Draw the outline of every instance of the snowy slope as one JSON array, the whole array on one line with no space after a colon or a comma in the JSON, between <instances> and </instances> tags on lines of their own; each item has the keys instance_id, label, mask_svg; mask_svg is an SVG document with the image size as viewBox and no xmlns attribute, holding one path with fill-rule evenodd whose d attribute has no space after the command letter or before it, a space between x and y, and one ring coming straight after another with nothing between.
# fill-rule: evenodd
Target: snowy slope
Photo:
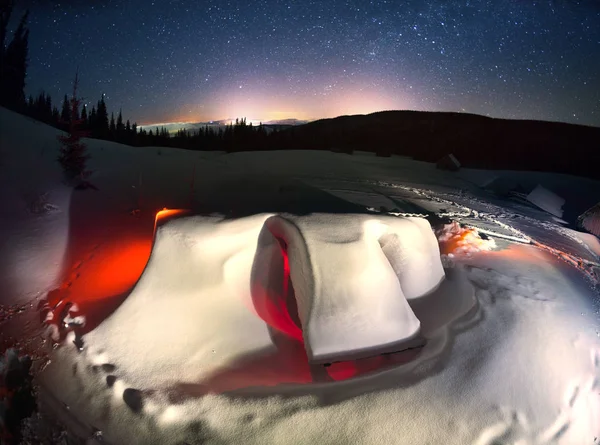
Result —
<instances>
[{"instance_id":1,"label":"snowy slope","mask_svg":"<svg viewBox=\"0 0 600 445\"><path fill-rule=\"evenodd\" d=\"M597 335L597 317L590 311L585 282L548 254L531 247L517 247L502 253L472 257L468 262L470 282L476 287L477 310L450 324L421 350L420 354L381 371L337 382L302 382L301 366L291 347L278 345L285 358L281 363L276 355L241 363L201 382L185 382L165 391L157 391L127 377L129 369L120 367L120 351L108 349L95 355L91 349L80 353L69 343L58 350L44 377L56 398L68 404L81 420L102 430L105 442L114 443L192 443L199 435L208 443L345 443L484 444L505 443L569 444L586 443L598 433L600 414L598 383L600 379L600 347ZM157 349L139 363L158 364L173 366ZM273 387L286 363L298 363L287 371L287 379ZM226 395L234 389L235 399Z\"/></svg>"},{"instance_id":2,"label":"snowy slope","mask_svg":"<svg viewBox=\"0 0 600 445\"><path fill-rule=\"evenodd\" d=\"M0 278L5 294L3 300L8 299L13 303L29 301L41 292L48 290L57 283L68 239L68 218L71 190L60 184L60 168L49 160L56 156L54 141L57 131L47 126L0 108L2 127L0 134L0 199L3 204L0 209ZM32 269L37 273L31 274Z\"/></svg>"},{"instance_id":3,"label":"snowy slope","mask_svg":"<svg viewBox=\"0 0 600 445\"><path fill-rule=\"evenodd\" d=\"M600 182L571 176L524 172L440 171L434 165L397 157L382 158L319 152L290 152L225 154L124 146L106 141L88 140L95 191L72 192L62 185L55 158L59 131L0 108L0 193L5 201L0 220L0 279L4 287L0 304L8 305L46 296L57 306L50 323L60 322L70 301L78 306L71 313L85 318L83 352L74 345L72 332L52 355L52 364L39 377L46 407L66 421L73 433L86 437L99 428L106 443L340 443L557 444L566 445L592 443L600 434L600 299L590 285L599 260L597 243L589 236L564 227L549 214L527 204L498 197L480 187L482 180L498 174L548 188L566 200L564 217L568 222L599 200ZM278 241L257 243L256 227L246 225L260 214L288 214L306 236L305 244L326 273L341 254L353 279L322 281L326 288L352 293L369 285L355 270L369 255L384 271L383 251L427 342L416 350L337 363L327 368L310 365L304 344L300 311L288 303L298 297L295 274L290 250L287 264ZM431 248L407 249L407 261L393 261L404 252L400 239L368 245L371 230L343 221L351 213L377 219L391 211L405 218L427 216L436 230L449 219L474 228L472 232L457 230L442 247L445 279L434 292L436 270L422 265L411 272L410 266L431 261ZM153 247L156 211L165 207L227 215L226 223L235 230L207 236L213 226L189 225L184 217L158 227L179 227ZM248 261L258 249L271 266L255 270L255 288L248 290ZM253 304L246 312L226 301L243 301L259 289L274 306ZM355 246L331 243L330 234L357 235ZM477 229L490 233L494 243L480 240ZM312 212L336 214L320 221ZM416 288L403 285L403 272ZM213 240L211 250L197 248Z\"/></svg>"}]
</instances>

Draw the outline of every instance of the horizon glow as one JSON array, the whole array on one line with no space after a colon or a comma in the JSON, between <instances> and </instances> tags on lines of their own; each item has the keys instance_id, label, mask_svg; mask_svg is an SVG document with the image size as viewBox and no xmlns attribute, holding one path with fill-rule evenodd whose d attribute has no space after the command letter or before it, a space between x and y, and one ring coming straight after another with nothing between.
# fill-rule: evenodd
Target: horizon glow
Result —
<instances>
[{"instance_id":1,"label":"horizon glow","mask_svg":"<svg viewBox=\"0 0 600 445\"><path fill-rule=\"evenodd\" d=\"M59 4L43 0L21 0L10 22L15 27L23 9L30 8L30 52L26 94L36 95L44 88L58 105L71 90L76 65L79 69L82 96L92 105L105 93L108 108L141 126L169 122L195 123L246 117L251 122L291 119L308 120L394 109L465 112L504 118L550 120L600 126L600 5L596 0L495 1L491 0L375 1L288 1L268 0L247 4L225 1L188 2L184 1L108 0L100 4L65 1Z\"/></svg>"}]
</instances>

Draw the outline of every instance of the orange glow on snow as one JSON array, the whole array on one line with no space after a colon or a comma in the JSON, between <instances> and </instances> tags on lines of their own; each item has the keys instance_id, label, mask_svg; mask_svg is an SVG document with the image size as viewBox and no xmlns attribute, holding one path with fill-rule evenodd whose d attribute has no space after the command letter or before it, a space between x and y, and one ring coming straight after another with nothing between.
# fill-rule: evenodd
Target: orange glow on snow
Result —
<instances>
[{"instance_id":1,"label":"orange glow on snow","mask_svg":"<svg viewBox=\"0 0 600 445\"><path fill-rule=\"evenodd\" d=\"M159 211L158 211L155 217L155 227L159 222L163 222L170 218L175 216L182 215L188 212L188 210L180 209L169 209L165 208Z\"/></svg>"},{"instance_id":2,"label":"orange glow on snow","mask_svg":"<svg viewBox=\"0 0 600 445\"><path fill-rule=\"evenodd\" d=\"M452 253L461 247L473 244L477 245L479 240L481 240L474 229L463 229L461 233L454 236L449 239L449 240L442 242L440 246L443 254L447 254Z\"/></svg>"},{"instance_id":3,"label":"orange glow on snow","mask_svg":"<svg viewBox=\"0 0 600 445\"><path fill-rule=\"evenodd\" d=\"M456 222L445 226L441 234L438 234L438 238L440 247L440 252L447 255L450 254L472 253L480 251L488 251L494 248L496 245L494 241L490 239L482 239L477 229L468 227L462 227Z\"/></svg>"},{"instance_id":4,"label":"orange glow on snow","mask_svg":"<svg viewBox=\"0 0 600 445\"><path fill-rule=\"evenodd\" d=\"M534 253L539 253L530 246L517 244L512 244L508 246L508 247L496 252L489 252L496 256L518 261L534 262L538 260L534 255Z\"/></svg>"},{"instance_id":5,"label":"orange glow on snow","mask_svg":"<svg viewBox=\"0 0 600 445\"><path fill-rule=\"evenodd\" d=\"M128 291L142 273L150 254L151 246L151 240L137 239L139 240L127 240L126 244L112 245L104 249L89 260L89 266L83 270L81 275L76 269L72 273L67 282L62 284L61 288L71 289L71 300L83 299L88 300L96 300L116 295Z\"/></svg>"}]
</instances>

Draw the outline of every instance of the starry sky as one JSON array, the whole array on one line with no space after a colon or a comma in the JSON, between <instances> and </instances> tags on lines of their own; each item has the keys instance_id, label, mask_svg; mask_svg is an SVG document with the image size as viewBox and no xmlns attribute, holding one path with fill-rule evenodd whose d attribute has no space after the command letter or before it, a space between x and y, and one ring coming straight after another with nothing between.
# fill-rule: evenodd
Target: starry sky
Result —
<instances>
[{"instance_id":1,"label":"starry sky","mask_svg":"<svg viewBox=\"0 0 600 445\"><path fill-rule=\"evenodd\" d=\"M20 0L12 18L13 27L25 8L30 8L30 52L26 94L36 95L44 88L55 100L70 92L75 69L79 66L81 96L93 104L105 93L109 111L122 109L124 117L143 125L172 122L197 122L241 117L264 121L292 118L305 120L394 109L467 112L506 118L552 120L600 126L600 0L396 0L380 1L304 0L218 1L202 0Z\"/></svg>"}]
</instances>

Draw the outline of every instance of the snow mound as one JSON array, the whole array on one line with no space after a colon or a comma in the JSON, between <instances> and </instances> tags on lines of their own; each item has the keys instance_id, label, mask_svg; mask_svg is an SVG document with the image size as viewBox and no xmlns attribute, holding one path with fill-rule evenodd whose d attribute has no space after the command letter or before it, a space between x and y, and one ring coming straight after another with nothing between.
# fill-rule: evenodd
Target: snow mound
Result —
<instances>
[{"instance_id":1,"label":"snow mound","mask_svg":"<svg viewBox=\"0 0 600 445\"><path fill-rule=\"evenodd\" d=\"M102 362L102 351L108 351L137 386L146 388L166 386L176 380L193 381L204 379L217 369L228 365L246 354L266 353L274 347L267 326L253 308L251 289L252 266L262 226L270 214L263 214L252 217L229 221L208 217L192 217L176 219L158 227L152 252L145 270L129 296L113 315L84 337L84 343L90 345L89 354ZM160 353L161 361L146 359Z\"/></svg>"},{"instance_id":2,"label":"snow mound","mask_svg":"<svg viewBox=\"0 0 600 445\"><path fill-rule=\"evenodd\" d=\"M171 399L154 390L141 387L128 373L116 351L77 352L73 347L64 346L55 351L52 362L43 376L48 406L68 418L77 418L79 424L103 430L104 443L176 444L181 443L314 443L332 444L349 443L376 445L381 443L426 445L430 443L491 445L497 443L528 443L544 445L567 445L583 443L600 434L600 399L597 392L600 379L600 344L597 337L597 321L589 306L589 290L583 281L573 281L565 265L530 245L502 251L478 253L466 267L467 277L474 287L477 303L474 308L464 305L451 322L427 333L428 341L414 360L388 370L345 381L286 386L264 393L209 394L183 399ZM444 296L428 306L428 311L442 316L447 309L437 310L455 295L467 291L464 285L439 293L460 269L446 269L447 278L432 295ZM154 361L170 366L160 350L149 348L139 359L151 367ZM410 304L423 329L428 323L418 305ZM176 323L187 318L186 306L180 306ZM268 367L277 365L267 357ZM221 326L220 335L231 327Z\"/></svg>"},{"instance_id":3,"label":"snow mound","mask_svg":"<svg viewBox=\"0 0 600 445\"><path fill-rule=\"evenodd\" d=\"M343 359L354 359L380 353L400 350L417 341L420 325L407 300L421 297L435 290L444 277L437 241L427 220L416 218L375 217L368 215L312 215L308 217L283 218L277 217L269 219L266 225L275 236L284 240L287 246L290 264L291 278L295 288L298 310L309 360L313 363L325 363Z\"/></svg>"},{"instance_id":4,"label":"snow mound","mask_svg":"<svg viewBox=\"0 0 600 445\"><path fill-rule=\"evenodd\" d=\"M275 348L270 331L275 330L304 342L309 363L323 363L361 358L421 345L420 323L409 302L431 298L445 276L436 239L428 222L419 218L374 217L367 215L337 215L317 214L303 217L262 214L237 220L223 220L211 217L187 217L170 221L158 228L153 249L145 271L127 299L115 313L83 338L91 355L101 357L101 350L110 351L137 384L146 387L166 386L175 380L194 381L200 380L250 354L267 354ZM163 362L150 365L143 358L160 351ZM286 300L290 294L296 303L298 320ZM286 272L294 290L286 289Z\"/></svg>"}]
</instances>

